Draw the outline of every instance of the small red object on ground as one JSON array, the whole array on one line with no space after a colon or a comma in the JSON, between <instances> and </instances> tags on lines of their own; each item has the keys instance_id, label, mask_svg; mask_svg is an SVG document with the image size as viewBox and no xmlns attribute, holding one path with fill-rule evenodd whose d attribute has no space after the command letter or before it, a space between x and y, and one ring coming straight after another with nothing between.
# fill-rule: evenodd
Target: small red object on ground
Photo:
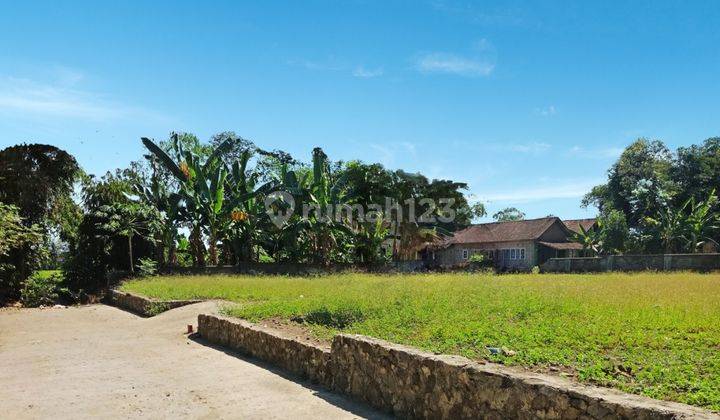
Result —
<instances>
[{"instance_id":1,"label":"small red object on ground","mask_svg":"<svg viewBox=\"0 0 720 420\"><path fill-rule=\"evenodd\" d=\"M193 326L192 324L188 324L187 327L187 334L192 334L193 332Z\"/></svg>"}]
</instances>

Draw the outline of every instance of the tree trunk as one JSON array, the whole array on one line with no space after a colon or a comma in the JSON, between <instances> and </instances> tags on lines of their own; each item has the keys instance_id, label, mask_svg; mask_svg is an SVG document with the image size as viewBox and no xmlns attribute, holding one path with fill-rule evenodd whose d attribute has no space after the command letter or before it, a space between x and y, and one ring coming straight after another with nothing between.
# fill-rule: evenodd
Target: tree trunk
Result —
<instances>
[{"instance_id":1,"label":"tree trunk","mask_svg":"<svg viewBox=\"0 0 720 420\"><path fill-rule=\"evenodd\" d=\"M134 274L133 253L132 240L133 236L134 235L128 235L129 256L130 270L131 274Z\"/></svg>"},{"instance_id":2,"label":"tree trunk","mask_svg":"<svg viewBox=\"0 0 720 420\"><path fill-rule=\"evenodd\" d=\"M194 261L196 267L205 267L204 249L199 225L195 225L192 230L190 240Z\"/></svg>"},{"instance_id":3,"label":"tree trunk","mask_svg":"<svg viewBox=\"0 0 720 420\"><path fill-rule=\"evenodd\" d=\"M168 252L167 262L168 266L176 266L177 264L176 246L173 240L169 247Z\"/></svg>"},{"instance_id":4,"label":"tree trunk","mask_svg":"<svg viewBox=\"0 0 720 420\"><path fill-rule=\"evenodd\" d=\"M209 249L208 247L209 253L210 265L213 266L217 266L218 264L218 257L216 239L216 235L212 233L210 234L209 243Z\"/></svg>"},{"instance_id":5,"label":"tree trunk","mask_svg":"<svg viewBox=\"0 0 720 420\"><path fill-rule=\"evenodd\" d=\"M159 268L165 268L166 264L165 255L165 235L162 233L160 233L155 236L155 246L156 260Z\"/></svg>"}]
</instances>

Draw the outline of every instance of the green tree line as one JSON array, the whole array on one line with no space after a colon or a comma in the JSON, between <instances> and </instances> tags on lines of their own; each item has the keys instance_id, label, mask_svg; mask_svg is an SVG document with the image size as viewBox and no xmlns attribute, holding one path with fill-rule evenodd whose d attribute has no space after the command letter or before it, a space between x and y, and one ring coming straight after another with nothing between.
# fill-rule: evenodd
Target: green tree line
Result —
<instances>
[{"instance_id":1,"label":"green tree line","mask_svg":"<svg viewBox=\"0 0 720 420\"><path fill-rule=\"evenodd\" d=\"M465 195L467 184L450 180L431 180L421 174L386 168L377 163L331 161L321 148L314 148L307 164L280 150L265 150L231 132L223 132L204 142L189 133L173 133L166 141L141 140L147 153L127 167L98 177L84 174L73 157L58 148L44 145L17 145L0 152L4 170L0 174L4 182L0 189L1 215L27 231L12 228L13 241L0 257L4 264L2 283L6 295L15 296L32 271L59 261L64 274L63 285L70 291L92 291L105 286L117 273L137 271L138 267L158 266L163 269L180 266L234 265L250 262L288 262L324 265L336 263L381 264L392 259L413 259L424 244L470 224L473 218L486 214L482 205L469 205ZM281 224L275 223L266 207L284 213L290 203L270 195L278 190L289 193L296 211ZM378 208L373 218L360 219L358 213L342 213L342 209ZM420 202L427 197L435 204L451 199L451 207ZM40 189L35 182L42 177L44 184ZM305 207L314 210L306 215L302 214ZM456 214L447 218L448 208Z\"/></svg>"},{"instance_id":2,"label":"green tree line","mask_svg":"<svg viewBox=\"0 0 720 420\"><path fill-rule=\"evenodd\" d=\"M598 228L591 231L582 231L577 237L586 247L597 253L635 253L642 254L671 253L688 253L716 251L720 237L720 216L717 193L720 189L720 137L706 139L702 144L678 148L674 153L660 140L639 139L627 147L608 171L607 182L592 189L583 199L583 206L595 206L599 209Z\"/></svg>"}]
</instances>

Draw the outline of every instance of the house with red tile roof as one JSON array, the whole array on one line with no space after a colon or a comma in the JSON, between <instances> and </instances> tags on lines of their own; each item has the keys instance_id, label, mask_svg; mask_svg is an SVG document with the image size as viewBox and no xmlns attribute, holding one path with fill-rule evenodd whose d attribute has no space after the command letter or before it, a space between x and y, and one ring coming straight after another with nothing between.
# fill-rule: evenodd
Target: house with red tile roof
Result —
<instances>
[{"instance_id":1,"label":"house with red tile roof","mask_svg":"<svg viewBox=\"0 0 720 420\"><path fill-rule=\"evenodd\" d=\"M564 220L563 222L570 231L577 233L581 233L581 227L586 231L597 228L597 220L594 218L590 218L586 219L578 219Z\"/></svg>"},{"instance_id":2,"label":"house with red tile roof","mask_svg":"<svg viewBox=\"0 0 720 420\"><path fill-rule=\"evenodd\" d=\"M501 270L511 270L526 271L545 262L550 258L577 256L584 247L573 240L574 232L581 226L591 228L594 224L594 219L572 220L569 224L556 217L546 217L537 219L476 224L455 233L432 251L426 254L430 264L442 266L456 266L467 262L473 254L481 254L493 262L494 266Z\"/></svg>"}]
</instances>

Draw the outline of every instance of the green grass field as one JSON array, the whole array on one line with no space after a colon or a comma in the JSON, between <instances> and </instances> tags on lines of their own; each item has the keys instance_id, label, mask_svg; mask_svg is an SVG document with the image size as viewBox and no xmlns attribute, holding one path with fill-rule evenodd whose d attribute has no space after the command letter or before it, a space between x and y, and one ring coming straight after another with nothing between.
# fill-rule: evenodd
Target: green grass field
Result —
<instances>
[{"instance_id":1,"label":"green grass field","mask_svg":"<svg viewBox=\"0 0 720 420\"><path fill-rule=\"evenodd\" d=\"M318 337L328 338L338 331L363 334L436 352L456 354L542 370L557 370L583 381L612 387L656 398L683 402L720 411L720 274L642 273L638 274L555 275L488 275L466 274L389 275L346 274L315 278L224 276L191 276L157 277L129 282L123 285L124 290L162 299L219 298L239 303L229 314L253 320L275 317L302 317ZM507 348L512 353L492 355L487 347Z\"/></svg>"}]
</instances>

